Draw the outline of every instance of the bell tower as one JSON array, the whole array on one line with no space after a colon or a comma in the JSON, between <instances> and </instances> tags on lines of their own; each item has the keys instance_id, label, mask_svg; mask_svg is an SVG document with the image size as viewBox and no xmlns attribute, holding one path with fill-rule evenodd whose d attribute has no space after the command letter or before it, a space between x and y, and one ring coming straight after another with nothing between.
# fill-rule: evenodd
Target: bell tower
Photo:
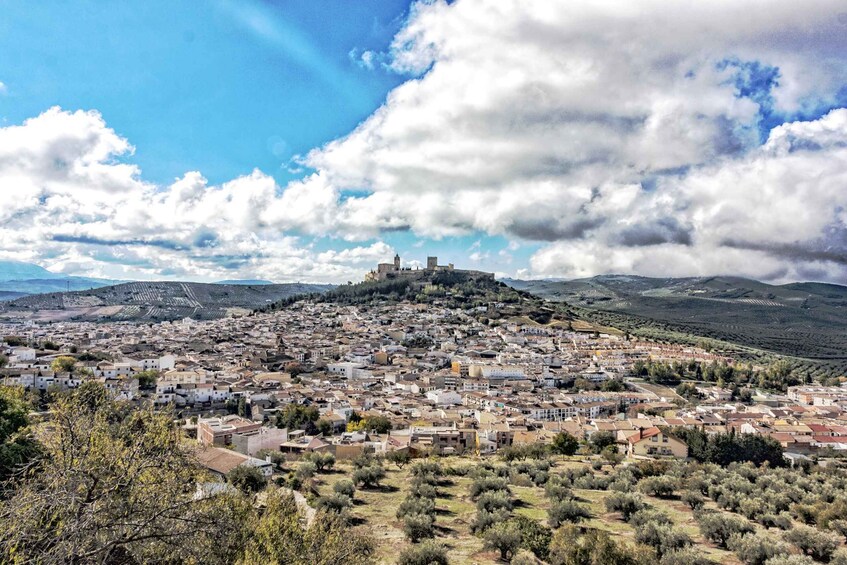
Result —
<instances>
[{"instance_id":1,"label":"bell tower","mask_svg":"<svg viewBox=\"0 0 847 565\"><path fill-rule=\"evenodd\" d=\"M394 260L394 264L395 270L399 271L400 270L401 262L399 254L395 254Z\"/></svg>"}]
</instances>

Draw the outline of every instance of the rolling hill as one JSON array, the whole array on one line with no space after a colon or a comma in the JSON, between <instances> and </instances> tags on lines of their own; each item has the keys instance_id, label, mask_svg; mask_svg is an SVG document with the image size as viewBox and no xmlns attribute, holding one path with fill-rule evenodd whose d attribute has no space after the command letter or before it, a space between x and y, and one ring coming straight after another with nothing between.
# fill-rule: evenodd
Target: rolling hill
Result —
<instances>
[{"instance_id":1,"label":"rolling hill","mask_svg":"<svg viewBox=\"0 0 847 565\"><path fill-rule=\"evenodd\" d=\"M715 339L778 354L823 361L847 361L847 287L820 283L795 283L784 285L773 285L737 277L672 278L665 279L615 275L568 281L531 281L511 280L503 281L513 287L553 301L561 301L590 312L593 319L634 333L659 332L683 333Z\"/></svg>"},{"instance_id":2,"label":"rolling hill","mask_svg":"<svg viewBox=\"0 0 847 565\"><path fill-rule=\"evenodd\" d=\"M120 321L148 321L180 319L186 317L197 319L214 319L247 312L290 296L311 293L321 293L333 288L329 285L295 283L289 284L233 285L173 282L134 282L75 292L59 292L26 296L0 305L0 317L16 319L28 319L46 321L71 320Z\"/></svg>"}]
</instances>

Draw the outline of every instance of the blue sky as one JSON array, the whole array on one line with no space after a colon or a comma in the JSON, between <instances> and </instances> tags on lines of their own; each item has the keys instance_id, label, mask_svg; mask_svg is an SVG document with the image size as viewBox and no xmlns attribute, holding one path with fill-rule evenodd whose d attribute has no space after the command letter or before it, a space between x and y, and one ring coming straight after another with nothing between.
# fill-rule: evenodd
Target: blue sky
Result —
<instances>
[{"instance_id":1,"label":"blue sky","mask_svg":"<svg viewBox=\"0 0 847 565\"><path fill-rule=\"evenodd\" d=\"M765 6L726 0L708 2L551 0L392 0L67 2L0 0L0 213L0 258L32 262L57 272L122 279L175 279L209 281L238 278L340 282L360 280L368 269L398 252L410 264L436 254L443 263L495 271L501 276L581 278L606 273L670 276L738 275L772 281L847 281L847 14L840 0L811 0L802 4L764 0Z\"/></svg>"},{"instance_id":2,"label":"blue sky","mask_svg":"<svg viewBox=\"0 0 847 565\"><path fill-rule=\"evenodd\" d=\"M403 81L403 76L377 68L369 70L351 58L350 51L385 50L408 12L408 1L369 1L329 0L280 2L155 0L139 3L116 1L34 2L3 0L0 25L0 76L9 92L0 99L0 115L5 123L18 123L55 105L68 109L97 109L108 124L136 147L133 159L151 182L168 183L188 170L200 170L214 184L260 169L282 181L292 177L288 170L290 158L346 133L380 106L389 90Z\"/></svg>"}]
</instances>

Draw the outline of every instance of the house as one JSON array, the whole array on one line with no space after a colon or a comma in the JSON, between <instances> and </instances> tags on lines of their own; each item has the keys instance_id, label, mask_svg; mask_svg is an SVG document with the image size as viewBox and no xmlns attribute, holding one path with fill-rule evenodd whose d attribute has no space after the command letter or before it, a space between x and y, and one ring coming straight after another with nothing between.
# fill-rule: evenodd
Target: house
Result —
<instances>
[{"instance_id":1,"label":"house","mask_svg":"<svg viewBox=\"0 0 847 565\"><path fill-rule=\"evenodd\" d=\"M630 457L671 457L679 459L685 459L688 455L688 449L686 443L680 440L663 432L658 427L653 427L641 430L636 434L631 435L627 439L627 455Z\"/></svg>"},{"instance_id":2,"label":"house","mask_svg":"<svg viewBox=\"0 0 847 565\"><path fill-rule=\"evenodd\" d=\"M196 451L197 459L201 465L213 473L220 476L224 477L231 471L237 467L242 466L248 466L257 468L266 477L270 477L273 472L273 463L268 459L265 460L259 459L224 448L212 447L205 447Z\"/></svg>"}]
</instances>

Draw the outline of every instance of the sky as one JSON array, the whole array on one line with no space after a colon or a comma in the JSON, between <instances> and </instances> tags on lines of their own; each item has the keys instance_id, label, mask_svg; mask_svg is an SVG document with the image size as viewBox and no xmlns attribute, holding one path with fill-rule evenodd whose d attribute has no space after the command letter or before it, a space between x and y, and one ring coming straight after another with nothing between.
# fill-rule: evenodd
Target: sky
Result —
<instances>
[{"instance_id":1,"label":"sky","mask_svg":"<svg viewBox=\"0 0 847 565\"><path fill-rule=\"evenodd\" d=\"M400 254L406 266L422 265L428 257L515 278L578 278L610 273L665 277L735 275L779 283L806 280L847 283L847 8L842 1L734 0L497 0L391 0L66 2L0 1L0 258L37 263L55 272L116 279L212 281L226 279L331 282L359 281L372 266Z\"/></svg>"}]
</instances>

